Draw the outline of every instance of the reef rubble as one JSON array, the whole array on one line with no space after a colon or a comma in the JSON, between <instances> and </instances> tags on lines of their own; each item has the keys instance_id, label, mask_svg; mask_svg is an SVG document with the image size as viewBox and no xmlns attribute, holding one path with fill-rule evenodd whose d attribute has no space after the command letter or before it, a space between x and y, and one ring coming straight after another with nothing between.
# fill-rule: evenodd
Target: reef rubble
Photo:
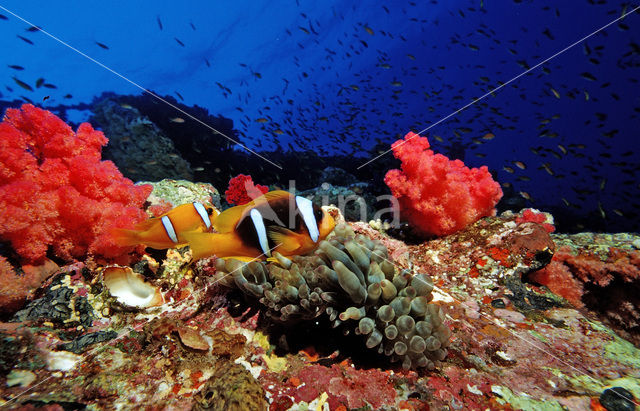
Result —
<instances>
[{"instance_id":1,"label":"reef rubble","mask_svg":"<svg viewBox=\"0 0 640 411\"><path fill-rule=\"evenodd\" d=\"M362 349L362 344L332 332L321 320L284 329L267 321L258 305L249 305L240 291L229 291L215 275L216 262L214 258L191 264L188 248L147 255L132 269L162 296L164 303L142 309L120 304L101 280L104 268L90 261L60 267L32 296L30 302L0 327L0 407L11 409L29 409L42 406L52 409L93 408L247 409L266 410L307 409L339 410L354 409L571 409L604 409L598 400L608 388L623 390L640 399L640 350L608 327L606 317L532 280L531 273L549 265L560 247L579 246L579 237L550 235L539 223L517 223L513 214L484 218L457 233L418 244L406 244L363 222L350 223L354 232L383 244L397 269L428 274L433 281L432 300L443 312L444 323L451 331L447 356L434 368L404 369L401 363L390 363ZM621 247L619 253L638 252Z\"/></svg>"}]
</instances>

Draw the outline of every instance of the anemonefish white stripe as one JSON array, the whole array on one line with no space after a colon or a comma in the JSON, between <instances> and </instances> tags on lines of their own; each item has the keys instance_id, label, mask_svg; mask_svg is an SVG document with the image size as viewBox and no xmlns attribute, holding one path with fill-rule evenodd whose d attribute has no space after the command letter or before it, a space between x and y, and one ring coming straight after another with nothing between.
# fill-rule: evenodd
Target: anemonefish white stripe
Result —
<instances>
[{"instance_id":1,"label":"anemonefish white stripe","mask_svg":"<svg viewBox=\"0 0 640 411\"><path fill-rule=\"evenodd\" d=\"M263 253L269 257L271 257L270 249L269 249L266 229L263 218L261 214L258 210L254 208L250 212L250 216L257 233L259 242L261 248Z\"/></svg>"},{"instance_id":2,"label":"anemonefish white stripe","mask_svg":"<svg viewBox=\"0 0 640 411\"><path fill-rule=\"evenodd\" d=\"M171 221L169 217L167 216L162 216L161 221L167 234L173 243L178 243L178 239L175 230Z\"/></svg>"},{"instance_id":3,"label":"anemonefish white stripe","mask_svg":"<svg viewBox=\"0 0 640 411\"><path fill-rule=\"evenodd\" d=\"M313 205L312 201L304 197L296 196L296 205L300 211L311 238L313 242L317 242L319 237L319 232L317 222L313 210Z\"/></svg>"},{"instance_id":4,"label":"anemonefish white stripe","mask_svg":"<svg viewBox=\"0 0 640 411\"><path fill-rule=\"evenodd\" d=\"M211 221L206 209L203 204L197 202L193 202L193 205L195 209L208 229L211 227Z\"/></svg>"}]
</instances>

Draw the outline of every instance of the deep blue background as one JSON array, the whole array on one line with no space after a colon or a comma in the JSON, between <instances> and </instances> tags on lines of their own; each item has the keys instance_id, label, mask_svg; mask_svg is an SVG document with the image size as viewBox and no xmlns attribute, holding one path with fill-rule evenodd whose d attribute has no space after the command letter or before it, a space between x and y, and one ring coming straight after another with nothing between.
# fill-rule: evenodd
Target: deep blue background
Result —
<instances>
[{"instance_id":1,"label":"deep blue background","mask_svg":"<svg viewBox=\"0 0 640 411\"><path fill-rule=\"evenodd\" d=\"M2 100L29 99L46 107L90 101L105 90L125 94L142 92L129 82L78 53L82 53L141 86L161 94L171 94L187 105L197 104L233 120L243 143L254 150L314 150L321 154L348 153L360 164L373 157L369 151L378 141L388 145L407 132L424 129L634 8L632 3L584 1L442 1L438 2L310 1L271 1L263 2L131 2L65 2L63 7L52 2L1 1L0 5L58 38L76 51L40 32L27 32L29 25L6 11L0 11L9 20L0 20ZM427 131L435 151L463 159L470 166L488 165L501 183L511 184L514 193L527 192L532 199L527 205L554 211L558 219L575 213L589 218L588 228L610 231L639 231L638 137L640 106L640 16L636 12ZM23 90L12 77L28 83L35 91ZM57 89L34 86L40 77ZM519 169L513 162L521 161L527 169ZM21 65L25 70L14 70L7 65ZM481 138L489 132L496 136L490 140ZM78 112L77 121L88 114Z\"/></svg>"}]
</instances>

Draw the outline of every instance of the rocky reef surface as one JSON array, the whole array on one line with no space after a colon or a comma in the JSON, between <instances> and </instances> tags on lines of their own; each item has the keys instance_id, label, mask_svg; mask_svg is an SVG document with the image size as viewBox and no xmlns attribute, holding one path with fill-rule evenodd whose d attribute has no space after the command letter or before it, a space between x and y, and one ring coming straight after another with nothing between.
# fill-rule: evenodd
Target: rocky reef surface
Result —
<instances>
[{"instance_id":1,"label":"rocky reef surface","mask_svg":"<svg viewBox=\"0 0 640 411\"><path fill-rule=\"evenodd\" d=\"M361 269L374 260L382 272L365 279L367 295L376 294L377 283L390 283L417 304L407 309L436 313L444 328L434 335L448 337L447 351L439 350L433 367L403 367L404 350L411 347L411 338L399 346L398 362L365 347L378 323L371 317L371 307L364 303L364 317L355 301L364 302L362 282L334 263L332 269L344 278L350 301L340 312L326 310L319 316L311 305L312 321L300 321L300 308L286 308L275 301L293 290L275 282L265 289L283 291L278 298L272 292L263 305L234 282L220 274L235 269L211 258L192 264L188 248L148 254L134 267L101 266L89 260L57 268L30 297L30 301L0 325L0 406L9 409L135 408L284 410L289 409L409 409L632 409L624 396L640 399L640 351L637 347L637 327L625 320L633 317L634 295L628 292L638 286L638 236L574 235L549 235L542 225L530 222L518 223L513 213L483 219L455 234L417 244L408 244L385 233L379 225L361 222L351 223L347 237L369 247L371 252ZM425 273L433 287L423 300L414 294L411 278L398 278L406 274ZM560 290L541 273L561 262L567 269L556 268L552 273L574 274L576 283L565 282ZM331 273L322 256L307 271ZM254 285L265 286L253 268L242 275ZM386 295L386 303L404 311L403 302ZM164 186L190 190L186 182L167 182ZM354 327L333 327L337 318L358 325ZM172 204L176 200L156 189L153 194ZM578 264L580 255L587 253L590 264ZM290 279L292 267L278 274ZM327 242L339 249L344 240ZM204 188L193 186L194 195ZM323 252L336 253L324 245ZM593 304L600 297L606 304ZM588 247L598 244L598 253ZM580 294L566 284L575 284Z\"/></svg>"},{"instance_id":2,"label":"rocky reef surface","mask_svg":"<svg viewBox=\"0 0 640 411\"><path fill-rule=\"evenodd\" d=\"M250 305L240 291L230 291L215 274L216 261L208 260L191 265L188 249L170 250L160 258L146 257L129 272L121 271L120 276L135 276L161 295L161 301L144 300L141 289L136 289L139 300L129 299L109 288L106 269L87 262L62 267L42 285L28 305L0 326L1 406L23 410L46 405L49 409L161 407L179 409L383 409L596 409L612 401L629 406L616 393L640 397L640 350L606 325L607 318L585 306L579 306L528 280L530 273L550 263L560 244L578 247L582 237L549 235L538 223L517 224L511 216L485 218L454 235L415 245L405 244L361 222L350 224L355 232L384 246L396 270L427 273L433 281L432 302L442 310L444 323L451 331L447 356L434 368L406 369L364 348L360 335L345 335L322 321L290 324L269 322L258 305ZM618 253L632 255L637 237L628 236L628 248L616 248Z\"/></svg>"}]
</instances>

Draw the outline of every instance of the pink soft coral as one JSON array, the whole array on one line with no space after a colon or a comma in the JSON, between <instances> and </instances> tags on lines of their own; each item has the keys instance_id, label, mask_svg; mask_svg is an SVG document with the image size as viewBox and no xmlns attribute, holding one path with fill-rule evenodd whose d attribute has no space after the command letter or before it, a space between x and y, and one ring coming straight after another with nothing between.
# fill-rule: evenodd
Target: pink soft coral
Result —
<instances>
[{"instance_id":1,"label":"pink soft coral","mask_svg":"<svg viewBox=\"0 0 640 411\"><path fill-rule=\"evenodd\" d=\"M498 183L493 180L486 166L469 169L461 160L451 160L440 154L434 154L426 138L411 132L406 135L404 140L398 140L392 146L395 157L402 161L401 170L393 169L386 173L385 182L390 188L393 195L398 199L402 214L418 231L425 235L447 235L457 231L485 216L495 215L495 206L502 196L502 191Z\"/></svg>"},{"instance_id":2,"label":"pink soft coral","mask_svg":"<svg viewBox=\"0 0 640 411\"><path fill-rule=\"evenodd\" d=\"M253 184L252 176L240 174L239 175L230 179L228 188L225 192L226 200L229 204L242 205L247 203L269 191L267 186Z\"/></svg>"},{"instance_id":3,"label":"pink soft coral","mask_svg":"<svg viewBox=\"0 0 640 411\"><path fill-rule=\"evenodd\" d=\"M102 132L94 130L89 123L82 123L76 132L52 113L25 103L21 109L8 109L0 128L0 240L9 242L26 263L41 263L50 247L57 256L67 260L84 257L88 254L109 258L120 257L126 250L115 246L108 232L111 227L129 227L147 218L141 207L152 190L152 186L136 186L122 175L111 161L101 161L101 148L108 141Z\"/></svg>"}]
</instances>

